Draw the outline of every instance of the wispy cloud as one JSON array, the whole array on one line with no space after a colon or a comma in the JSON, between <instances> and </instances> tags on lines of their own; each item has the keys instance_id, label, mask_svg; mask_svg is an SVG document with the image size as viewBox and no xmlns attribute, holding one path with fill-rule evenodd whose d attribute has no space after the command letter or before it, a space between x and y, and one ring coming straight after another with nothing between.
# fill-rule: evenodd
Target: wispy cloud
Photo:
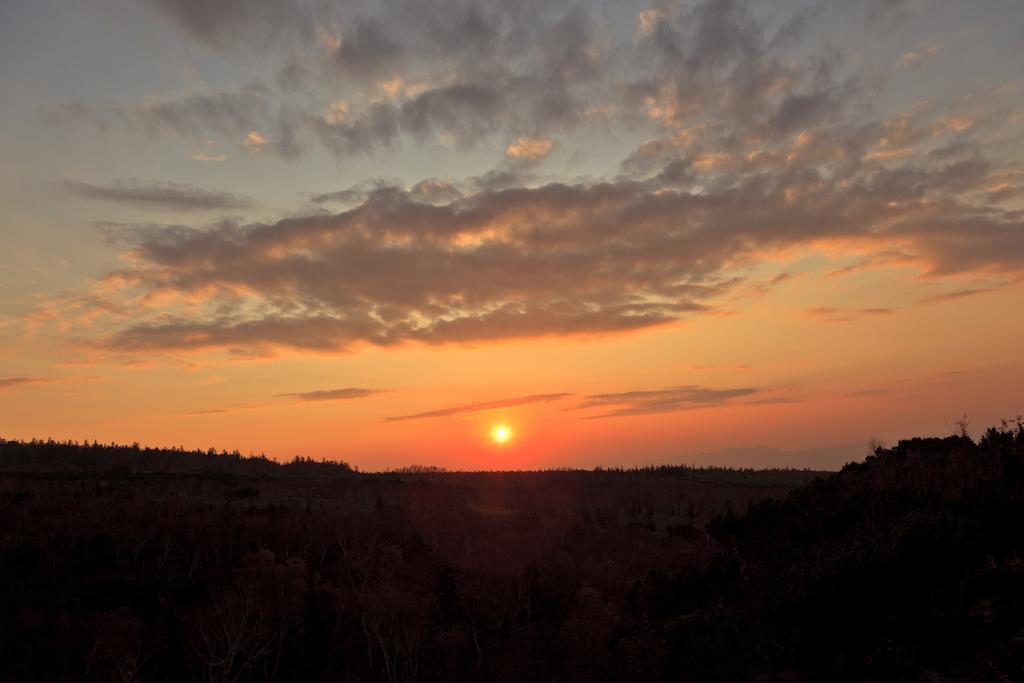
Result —
<instances>
[{"instance_id":1,"label":"wispy cloud","mask_svg":"<svg viewBox=\"0 0 1024 683\"><path fill-rule=\"evenodd\" d=\"M20 376L14 377L0 378L0 391L2 391L16 387L41 383L41 382L45 381L38 378Z\"/></svg>"},{"instance_id":2,"label":"wispy cloud","mask_svg":"<svg viewBox=\"0 0 1024 683\"><path fill-rule=\"evenodd\" d=\"M0 378L0 391L5 391L22 387L79 382L89 382L101 380L102 377L95 375L68 375L70 376L44 378L38 377L19 376Z\"/></svg>"},{"instance_id":3,"label":"wispy cloud","mask_svg":"<svg viewBox=\"0 0 1024 683\"><path fill-rule=\"evenodd\" d=\"M183 211L200 211L242 209L252 207L252 200L225 192L214 192L190 185L166 182L154 182L148 183L132 179L103 186L75 181L66 181L65 186L73 192L84 197L119 204L149 209Z\"/></svg>"},{"instance_id":4,"label":"wispy cloud","mask_svg":"<svg viewBox=\"0 0 1024 683\"><path fill-rule=\"evenodd\" d=\"M646 390L600 394L586 396L584 401L573 409L603 408L608 410L597 415L590 415L587 419L641 415L671 412L723 405L734 399L757 393L758 389L749 388L718 389L694 385L685 385L656 390Z\"/></svg>"},{"instance_id":5,"label":"wispy cloud","mask_svg":"<svg viewBox=\"0 0 1024 683\"><path fill-rule=\"evenodd\" d=\"M382 392L381 391L372 389L351 387L331 390L319 390L307 392L291 393L280 394L277 396L295 398L304 402L313 402L339 400L347 400L368 397Z\"/></svg>"},{"instance_id":6,"label":"wispy cloud","mask_svg":"<svg viewBox=\"0 0 1024 683\"><path fill-rule=\"evenodd\" d=\"M568 393L552 393L548 394L539 394L480 402L470 403L408 415L387 417L386 422L392 422L430 418L449 417L447 416L477 414L496 410L514 408L529 404L554 402L572 395Z\"/></svg>"},{"instance_id":7,"label":"wispy cloud","mask_svg":"<svg viewBox=\"0 0 1024 683\"><path fill-rule=\"evenodd\" d=\"M296 404L362 399L384 392L380 390L352 387L329 390L318 390L306 392L293 392L277 394L274 398L279 399L293 399L294 403L288 403L280 401L269 401L254 403L248 403L225 407L189 411L184 414L197 416L223 414L262 410L273 410ZM220 381L220 378L209 378L216 382Z\"/></svg>"},{"instance_id":8,"label":"wispy cloud","mask_svg":"<svg viewBox=\"0 0 1024 683\"><path fill-rule=\"evenodd\" d=\"M753 400L744 402L747 405L781 405L798 404L803 402L801 399L793 397L776 397L772 398L766 398Z\"/></svg>"},{"instance_id":9,"label":"wispy cloud","mask_svg":"<svg viewBox=\"0 0 1024 683\"><path fill-rule=\"evenodd\" d=\"M906 253L895 250L885 250L864 257L853 263L831 270L826 274L830 277L835 277L847 275L867 269L880 267L895 264L908 264L914 261L913 257Z\"/></svg>"},{"instance_id":10,"label":"wispy cloud","mask_svg":"<svg viewBox=\"0 0 1024 683\"><path fill-rule=\"evenodd\" d=\"M922 300L922 303L935 303L953 301L966 298L973 297L997 291L998 287L983 287L981 288L961 289L930 296Z\"/></svg>"},{"instance_id":11,"label":"wispy cloud","mask_svg":"<svg viewBox=\"0 0 1024 683\"><path fill-rule=\"evenodd\" d=\"M868 316L882 316L894 314L894 309L879 307L872 307L856 309L842 309L830 307L817 307L804 310L804 314L809 317L822 319L831 322L848 322Z\"/></svg>"}]
</instances>

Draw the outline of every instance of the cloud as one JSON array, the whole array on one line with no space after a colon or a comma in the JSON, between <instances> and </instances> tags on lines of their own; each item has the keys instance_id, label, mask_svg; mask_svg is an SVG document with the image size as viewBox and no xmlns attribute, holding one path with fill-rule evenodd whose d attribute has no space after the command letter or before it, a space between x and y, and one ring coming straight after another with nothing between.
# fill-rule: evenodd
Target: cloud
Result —
<instances>
[{"instance_id":1,"label":"cloud","mask_svg":"<svg viewBox=\"0 0 1024 683\"><path fill-rule=\"evenodd\" d=\"M475 83L469 82L424 89L403 102L372 101L360 107L346 107L343 117L334 106L325 115L307 118L310 127L325 148L339 158L395 147L403 135L421 142L450 139L464 147L470 146L502 127L505 121L507 93L503 92L500 84Z\"/></svg>"},{"instance_id":2,"label":"cloud","mask_svg":"<svg viewBox=\"0 0 1024 683\"><path fill-rule=\"evenodd\" d=\"M869 255L861 258L855 262L832 270L827 273L828 277L834 277L847 275L870 268L875 268L887 265L904 263L908 264L912 264L914 260L912 256L904 252L892 250L888 250Z\"/></svg>"},{"instance_id":3,"label":"cloud","mask_svg":"<svg viewBox=\"0 0 1024 683\"><path fill-rule=\"evenodd\" d=\"M44 380L36 378L21 376L14 377L0 378L0 391L27 385L36 384Z\"/></svg>"},{"instance_id":4,"label":"cloud","mask_svg":"<svg viewBox=\"0 0 1024 683\"><path fill-rule=\"evenodd\" d=\"M293 397L305 402L313 402L337 400L347 400L367 397L381 392L380 391L371 389L350 387L341 389L327 390L320 390L307 392L279 394L280 397Z\"/></svg>"},{"instance_id":5,"label":"cloud","mask_svg":"<svg viewBox=\"0 0 1024 683\"><path fill-rule=\"evenodd\" d=\"M694 3L663 2L638 13L639 39L587 5L551 0L540 13L521 3L496 2L463 3L450 0L398 0L366 8L296 0L226 0L213 6L196 0L150 0L190 35L207 45L223 47L241 43L259 49L287 40L289 60L279 72L276 89L258 80L236 90L197 93L175 98L141 100L134 105L116 105L104 114L78 101L50 108L54 122L121 123L153 133L173 132L194 138L216 134L252 147L247 135L255 130L265 142L256 146L266 154L291 159L304 155L314 140L338 158L394 151L408 137L420 143L493 144L498 140L548 140L538 134L589 128L603 135L610 120L641 132L676 132L687 123L702 127L707 143L800 133L875 97L863 91L858 75L838 76L853 70L816 46L802 46L810 53L795 59L783 49L796 43L814 13L803 10L777 18L784 28L773 33L776 21L760 20L748 3L718 0ZM892 17L904 11L900 2L875 2L867 13L876 18ZM522 144L519 159L546 157L543 143ZM346 86L345 117L333 110L339 79ZM595 111L616 112L599 122L592 119Z\"/></svg>"},{"instance_id":6,"label":"cloud","mask_svg":"<svg viewBox=\"0 0 1024 683\"><path fill-rule=\"evenodd\" d=\"M685 385L657 390L635 391L601 394L586 396L584 401L573 409L590 409L594 408L611 409L597 415L588 416L588 419L642 415L671 412L723 405L733 399L754 394L759 390L752 388L717 389L693 385Z\"/></svg>"},{"instance_id":7,"label":"cloud","mask_svg":"<svg viewBox=\"0 0 1024 683\"><path fill-rule=\"evenodd\" d=\"M249 149L253 151L258 151L266 145L268 141L259 131L254 130L248 132L244 138L242 144Z\"/></svg>"},{"instance_id":8,"label":"cloud","mask_svg":"<svg viewBox=\"0 0 1024 683\"><path fill-rule=\"evenodd\" d=\"M382 76L391 76L401 57L402 47L389 33L384 23L376 19L363 17L356 20L346 34L340 38L334 51L334 57L341 68L350 75L358 79L375 79Z\"/></svg>"},{"instance_id":9,"label":"cloud","mask_svg":"<svg viewBox=\"0 0 1024 683\"><path fill-rule=\"evenodd\" d=\"M727 244L700 246L707 237L698 233L673 246L663 219L690 201L687 197L646 196L640 186L550 186L484 193L440 205L417 202L409 192L393 188L372 193L364 204L334 216L315 215L288 219L272 224L245 226L223 223L211 230L180 227L135 230L134 266L111 275L110 280L172 301L180 295L190 300L191 315L169 309L114 333L104 344L119 349L198 348L270 345L328 351L345 349L357 341L386 346L408 341L431 343L467 343L508 338L627 331L673 322L684 314L708 310L705 301L721 295L735 283L707 271L712 261L730 257ZM203 299L209 299L208 313L198 318L193 314ZM646 218L631 215L653 200ZM592 242L594 230L604 234L603 242Z\"/></svg>"},{"instance_id":10,"label":"cloud","mask_svg":"<svg viewBox=\"0 0 1024 683\"><path fill-rule=\"evenodd\" d=\"M307 195L316 206L273 222L128 228L125 265L96 283L99 293L68 303L94 324L77 327L82 344L133 352L147 350L217 351L256 356L287 350L343 353L364 345L471 344L528 337L627 333L727 311L722 307L739 294L766 290L770 284L745 281L753 267L801 253L865 255L833 272L839 275L870 267L897 266L927 277L1024 274L1024 217L1015 205L989 203L992 188L1020 184L994 140L1015 139L1011 115L979 102L932 101L895 112L879 111L881 85L860 72L858 65L801 38L815 14L793 22L768 22L742 2L661 3L642 35L611 31L600 15L556 3L538 13L519 3L475 3L455 8L443 0L389 4L341 23L329 10L316 24L340 42L310 40L308 70L345 86L345 101L337 101L338 88L304 84L299 98L256 81L234 91L149 100L118 107L113 117L141 130L241 140L257 131L261 154L295 158L315 142L338 157L393 152L408 141L459 147L487 143L499 154L508 142L605 134L608 127L645 137L610 176L559 181L523 172L506 157L491 171L469 179L425 178L408 188L395 181L369 181L335 192ZM811 311L817 318L841 320L887 314L889 308ZM907 9L904 3L878 1L865 11L883 24ZM184 2L176 10L196 21L203 11ZM586 114L600 105L615 113L595 122ZM381 88L396 78L424 89ZM215 31L235 31L218 18L210 18ZM370 44L375 34L395 45ZM523 155L541 150L523 143Z\"/></svg>"},{"instance_id":11,"label":"cloud","mask_svg":"<svg viewBox=\"0 0 1024 683\"><path fill-rule=\"evenodd\" d=\"M910 16L910 0L869 0L865 4L867 8L867 23L869 27L878 30L885 30L905 21Z\"/></svg>"},{"instance_id":12,"label":"cloud","mask_svg":"<svg viewBox=\"0 0 1024 683\"><path fill-rule=\"evenodd\" d=\"M659 21L664 17L666 13L664 9L657 7L652 7L640 11L637 16L636 29L640 36L650 36L654 31Z\"/></svg>"},{"instance_id":13,"label":"cloud","mask_svg":"<svg viewBox=\"0 0 1024 683\"><path fill-rule=\"evenodd\" d=\"M95 359L87 358L80 359L71 359L60 362L56 364L61 367L90 367L96 365L97 361Z\"/></svg>"},{"instance_id":14,"label":"cloud","mask_svg":"<svg viewBox=\"0 0 1024 683\"><path fill-rule=\"evenodd\" d=\"M149 135L174 134L193 140L204 142L212 136L222 136L237 142L240 149L260 152L284 159L296 159L307 150L310 115L294 108L287 103L277 101L278 93L260 81L254 81L238 89L211 93L203 92L180 97L153 99L148 98L130 105L119 104L93 116L109 122L118 122Z\"/></svg>"},{"instance_id":15,"label":"cloud","mask_svg":"<svg viewBox=\"0 0 1024 683\"><path fill-rule=\"evenodd\" d=\"M95 381L102 379L100 376L92 375L72 375L63 377L45 378L19 376L0 378L0 392L21 387L70 382Z\"/></svg>"},{"instance_id":16,"label":"cloud","mask_svg":"<svg viewBox=\"0 0 1024 683\"><path fill-rule=\"evenodd\" d=\"M45 109L53 124L125 125L149 134L174 133L194 139L219 135L252 148L248 134L256 130L267 142L257 146L262 152L282 158L295 158L308 151L310 141L318 141L330 152L342 158L396 148L403 136L422 143L454 141L463 148L501 131L513 137L581 121L607 76L605 41L585 7L557 1L546 4L545 12L534 12L517 3L493 2L463 4L444 0L384 3L375 7L339 7L326 3L279 0L226 0L213 7L191 0L150 0L190 35L208 46L263 48L287 40L290 56L274 81L276 88L257 80L237 90L192 93L182 97L140 99L137 103L93 107L77 100ZM327 94L335 95L338 80L346 85L348 117L333 116Z\"/></svg>"},{"instance_id":17,"label":"cloud","mask_svg":"<svg viewBox=\"0 0 1024 683\"><path fill-rule=\"evenodd\" d=\"M311 194L308 199L315 204L338 204L350 206L364 203L373 192L380 191L387 191L400 186L400 182L379 178L365 180L357 184L341 190Z\"/></svg>"},{"instance_id":18,"label":"cloud","mask_svg":"<svg viewBox=\"0 0 1024 683\"><path fill-rule=\"evenodd\" d=\"M527 137L520 137L506 149L506 156L515 159L534 160L541 159L549 155L553 148L554 142L552 139L544 137L535 138Z\"/></svg>"},{"instance_id":19,"label":"cloud","mask_svg":"<svg viewBox=\"0 0 1024 683\"><path fill-rule=\"evenodd\" d=\"M503 98L498 87L480 83L462 83L455 85L428 90L403 104L401 108L401 123L404 130L421 140L449 135L462 144L472 143L496 129L503 116Z\"/></svg>"},{"instance_id":20,"label":"cloud","mask_svg":"<svg viewBox=\"0 0 1024 683\"><path fill-rule=\"evenodd\" d=\"M953 301L961 299L989 293L996 291L999 287L984 287L982 288L961 289L930 296L922 300L922 303L935 303Z\"/></svg>"},{"instance_id":21,"label":"cloud","mask_svg":"<svg viewBox=\"0 0 1024 683\"><path fill-rule=\"evenodd\" d=\"M745 405L783 405L798 404L803 402L801 399L793 397L776 397L772 398L766 398L748 401L745 402Z\"/></svg>"},{"instance_id":22,"label":"cloud","mask_svg":"<svg viewBox=\"0 0 1024 683\"><path fill-rule=\"evenodd\" d=\"M39 111L40 119L47 124L55 126L88 126L104 132L110 127L110 120L93 106L80 99L75 99L67 102L41 107Z\"/></svg>"},{"instance_id":23,"label":"cloud","mask_svg":"<svg viewBox=\"0 0 1024 683\"><path fill-rule=\"evenodd\" d=\"M864 398L883 395L890 393L888 389L866 389L847 393L846 396L850 398Z\"/></svg>"},{"instance_id":24,"label":"cloud","mask_svg":"<svg viewBox=\"0 0 1024 683\"><path fill-rule=\"evenodd\" d=\"M166 182L146 183L132 179L104 186L75 181L66 181L65 186L73 192L83 197L124 205L149 209L177 211L204 211L242 209L252 207L252 200L225 192L212 192L190 185Z\"/></svg>"},{"instance_id":25,"label":"cloud","mask_svg":"<svg viewBox=\"0 0 1024 683\"><path fill-rule=\"evenodd\" d=\"M868 316L881 316L894 314L895 310L888 308L874 307L855 309L839 309L831 307L816 307L808 309L804 312L807 316L826 320L829 322L848 322Z\"/></svg>"},{"instance_id":26,"label":"cloud","mask_svg":"<svg viewBox=\"0 0 1024 683\"><path fill-rule=\"evenodd\" d=\"M202 0L148 0L149 4L154 6L180 25L182 29L203 43L216 47L247 47L251 49L261 49L281 40L290 38L299 39L312 31L312 18L307 10L312 5L294 0L219 0L213 3Z\"/></svg>"},{"instance_id":27,"label":"cloud","mask_svg":"<svg viewBox=\"0 0 1024 683\"><path fill-rule=\"evenodd\" d=\"M538 336L627 332L672 323L686 316L720 311L723 296L740 282L731 265L756 262L772 250L851 243L872 254L904 253L908 264L933 276L973 272L1020 272L1024 267L1020 217L1008 211L979 207L952 199L965 175L941 165L928 172L913 166L896 175L912 182L881 182L873 169L830 177L825 166L811 173L801 160L732 170L726 182L712 169L699 189L660 177L461 192L427 201L422 191L384 185L366 191L360 204L336 214L299 215L273 223L242 225L226 222L211 228L140 228L124 233L134 242L128 267L109 276L124 289L167 304L123 325L104 325L110 332L100 345L119 349L290 348L339 352L360 344L388 346L410 341L430 344L465 343ZM878 307L848 310L814 309L807 314L837 321L888 313L892 310ZM111 312L124 307L124 301L103 301Z\"/></svg>"},{"instance_id":28,"label":"cloud","mask_svg":"<svg viewBox=\"0 0 1024 683\"><path fill-rule=\"evenodd\" d=\"M446 417L454 415L469 415L504 409L508 409L530 404L558 401L572 395L567 393L552 393L548 394L540 394L481 402L470 403L408 415L388 417L386 422L408 421L406 420Z\"/></svg>"},{"instance_id":29,"label":"cloud","mask_svg":"<svg viewBox=\"0 0 1024 683\"><path fill-rule=\"evenodd\" d=\"M352 387L339 389L276 394L276 398L287 398L294 399L299 403L316 403L330 401L359 399L382 393L380 390ZM262 402L260 403L250 403L221 408L204 409L187 412L183 414L195 416L234 413L258 410L272 410L281 408L283 404L279 402Z\"/></svg>"},{"instance_id":30,"label":"cloud","mask_svg":"<svg viewBox=\"0 0 1024 683\"><path fill-rule=\"evenodd\" d=\"M941 50L941 45L935 44L918 51L911 51L904 54L897 60L895 66L899 68L905 68L918 65L938 55Z\"/></svg>"}]
</instances>

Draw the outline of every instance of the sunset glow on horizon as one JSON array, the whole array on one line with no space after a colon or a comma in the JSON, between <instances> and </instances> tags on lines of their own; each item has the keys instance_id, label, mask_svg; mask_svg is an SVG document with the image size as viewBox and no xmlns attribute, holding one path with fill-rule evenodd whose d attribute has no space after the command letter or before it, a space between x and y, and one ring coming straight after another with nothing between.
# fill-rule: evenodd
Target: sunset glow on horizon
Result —
<instances>
[{"instance_id":1,"label":"sunset glow on horizon","mask_svg":"<svg viewBox=\"0 0 1024 683\"><path fill-rule=\"evenodd\" d=\"M976 430L1024 412L1024 77L1024 13L1016 1L747 2L720 0L606 3L241 1L212 7L193 0L12 1L0 9L1 246L0 299L0 437L111 441L345 460L367 471L420 463L454 469L523 469L667 463L834 468L864 455L867 440L951 433L964 413Z\"/></svg>"}]
</instances>

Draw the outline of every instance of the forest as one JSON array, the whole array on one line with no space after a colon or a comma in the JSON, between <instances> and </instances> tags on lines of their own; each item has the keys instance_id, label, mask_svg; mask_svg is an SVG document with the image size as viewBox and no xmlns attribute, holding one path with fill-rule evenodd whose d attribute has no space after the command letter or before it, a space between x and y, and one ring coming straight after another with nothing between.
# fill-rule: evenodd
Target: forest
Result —
<instances>
[{"instance_id":1,"label":"forest","mask_svg":"<svg viewBox=\"0 0 1024 683\"><path fill-rule=\"evenodd\" d=\"M286 463L234 453L49 441L0 441L0 681L417 681L825 681L832 680L1013 681L1024 677L1024 425L1019 419L990 429L977 441L966 435L900 441L836 472L664 467L526 472L449 472L425 466L384 473L359 473L346 464L298 458Z\"/></svg>"}]
</instances>

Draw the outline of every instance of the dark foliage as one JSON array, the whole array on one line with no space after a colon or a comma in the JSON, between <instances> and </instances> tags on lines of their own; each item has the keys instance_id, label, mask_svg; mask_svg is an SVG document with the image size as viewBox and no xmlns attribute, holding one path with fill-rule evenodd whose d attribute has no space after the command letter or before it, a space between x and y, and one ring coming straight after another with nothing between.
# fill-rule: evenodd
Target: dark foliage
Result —
<instances>
[{"instance_id":1,"label":"dark foliage","mask_svg":"<svg viewBox=\"0 0 1024 683\"><path fill-rule=\"evenodd\" d=\"M834 476L808 484L784 500L767 500L754 505L744 516L723 515L707 526L724 548L706 568L686 568L670 575L651 574L637 588L631 602L632 612L619 628L663 643L656 674L665 680L950 681L1024 681L1024 429L1019 421L990 431L976 444L965 436L910 440L847 467Z\"/></svg>"},{"instance_id":2,"label":"dark foliage","mask_svg":"<svg viewBox=\"0 0 1024 683\"><path fill-rule=\"evenodd\" d=\"M463 473L421 466L384 474L359 474L342 464L297 459L286 465L236 455L71 444L0 442L0 680L307 681L347 680L924 681L1024 681L1024 427L1016 422L988 432L977 444L965 436L904 441L832 476L784 470L762 472L672 467L620 470Z\"/></svg>"},{"instance_id":3,"label":"dark foliage","mask_svg":"<svg viewBox=\"0 0 1024 683\"><path fill-rule=\"evenodd\" d=\"M451 473L424 466L383 474L358 474L342 463L321 463L299 458L283 466L261 457L93 444L6 441L0 449L0 680L290 681L379 680L588 680L625 675L631 665L613 636L625 613L630 591L647 573L706 563L713 549L703 526L716 515L789 490L817 476L814 472L701 469L678 467L520 473Z\"/></svg>"}]
</instances>

